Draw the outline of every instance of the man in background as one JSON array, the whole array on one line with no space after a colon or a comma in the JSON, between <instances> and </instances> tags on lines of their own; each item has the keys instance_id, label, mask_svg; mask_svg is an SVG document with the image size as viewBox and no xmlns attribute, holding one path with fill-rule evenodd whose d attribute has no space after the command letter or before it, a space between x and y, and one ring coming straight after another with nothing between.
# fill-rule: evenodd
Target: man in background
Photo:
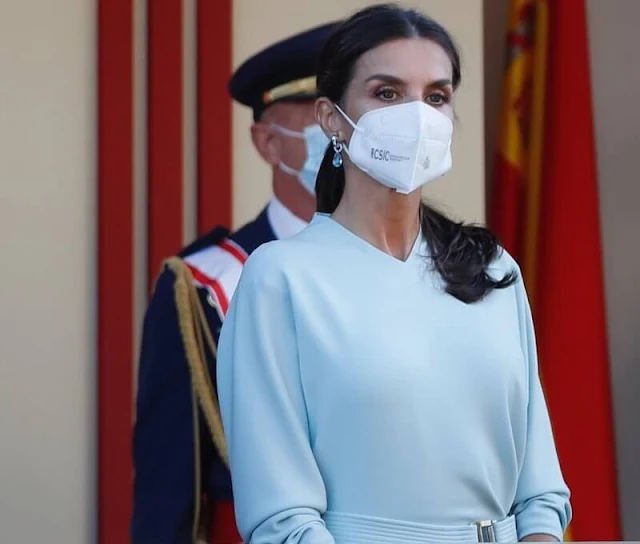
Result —
<instances>
[{"instance_id":1,"label":"man in background","mask_svg":"<svg viewBox=\"0 0 640 544\"><path fill-rule=\"evenodd\" d=\"M131 530L133 544L187 543L196 540L213 544L242 542L235 527L230 476L226 462L226 448L220 422L215 385L215 347L221 326L247 256L263 243L292 236L304 228L315 211L315 176L329 142L314 118L316 60L334 24L327 24L304 32L272 45L246 61L234 74L228 86L233 99L253 109L252 141L259 154L272 168L273 196L255 219L232 234L220 226L190 245L168 262L159 276L145 317L139 368L136 421L133 440L135 473L133 514Z\"/></svg>"}]
</instances>

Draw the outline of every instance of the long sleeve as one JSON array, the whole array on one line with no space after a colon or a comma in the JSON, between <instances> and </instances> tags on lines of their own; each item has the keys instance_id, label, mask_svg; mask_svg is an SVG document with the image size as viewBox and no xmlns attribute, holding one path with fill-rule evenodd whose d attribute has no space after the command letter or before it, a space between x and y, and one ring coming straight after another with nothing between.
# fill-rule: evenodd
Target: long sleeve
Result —
<instances>
[{"instance_id":1,"label":"long sleeve","mask_svg":"<svg viewBox=\"0 0 640 544\"><path fill-rule=\"evenodd\" d=\"M194 436L191 380L180 333L173 291L174 275L166 269L159 278L145 316L138 377L137 414L133 438L133 447L135 472L131 536L133 544L185 544L191 542L194 502ZM217 481L216 489L230 488L230 482L222 482L228 475L216 453L201 415L200 436L203 490L206 482ZM219 325L219 321L211 324L215 331Z\"/></svg>"},{"instance_id":2,"label":"long sleeve","mask_svg":"<svg viewBox=\"0 0 640 544\"><path fill-rule=\"evenodd\" d=\"M218 359L218 390L222 416L229 450L234 496L238 527L245 541L256 544L334 544L334 540L326 528L321 516L326 509L326 493L323 481L311 449L304 395L301 381L294 319L285 279L271 269L261 247L247 262L221 332Z\"/></svg>"},{"instance_id":3,"label":"long sleeve","mask_svg":"<svg viewBox=\"0 0 640 544\"><path fill-rule=\"evenodd\" d=\"M516 286L516 293L523 349L529 371L529 402L527 418L527 430L526 447L522 470L519 477L516 497L513 510L516 520L519 539L538 533L552 535L561 541L571 517L571 509L569 499L569 492L562 475L553 437L551 424L539 376L535 335L530 307L521 279Z\"/></svg>"}]
</instances>

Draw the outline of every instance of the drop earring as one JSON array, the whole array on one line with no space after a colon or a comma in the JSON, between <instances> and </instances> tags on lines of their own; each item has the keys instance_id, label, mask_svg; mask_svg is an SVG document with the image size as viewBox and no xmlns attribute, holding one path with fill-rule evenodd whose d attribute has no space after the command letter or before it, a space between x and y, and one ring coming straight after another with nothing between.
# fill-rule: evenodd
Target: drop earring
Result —
<instances>
[{"instance_id":1,"label":"drop earring","mask_svg":"<svg viewBox=\"0 0 640 544\"><path fill-rule=\"evenodd\" d=\"M333 135L331 139L332 144L334 152L332 163L333 167L339 168L343 165L342 148L342 143L338 141L337 135Z\"/></svg>"}]
</instances>

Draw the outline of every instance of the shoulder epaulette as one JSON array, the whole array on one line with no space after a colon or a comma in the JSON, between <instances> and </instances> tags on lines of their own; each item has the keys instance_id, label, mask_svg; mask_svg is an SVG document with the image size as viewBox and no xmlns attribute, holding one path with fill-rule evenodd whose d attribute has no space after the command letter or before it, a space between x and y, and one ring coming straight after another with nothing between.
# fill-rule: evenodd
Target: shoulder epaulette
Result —
<instances>
[{"instance_id":1,"label":"shoulder epaulette","mask_svg":"<svg viewBox=\"0 0 640 544\"><path fill-rule=\"evenodd\" d=\"M225 226L217 226L201 236L182 249L178 255L179 257L184 258L189 255L220 243L230 236L230 232Z\"/></svg>"},{"instance_id":2,"label":"shoulder epaulette","mask_svg":"<svg viewBox=\"0 0 640 544\"><path fill-rule=\"evenodd\" d=\"M208 290L208 297L213 306L217 309L220 319L223 320L228 310L230 300L238 284L243 267L247 259L248 255L242 247L229 238L225 239L217 244L188 255L183 259L190 270L195 284Z\"/></svg>"}]
</instances>

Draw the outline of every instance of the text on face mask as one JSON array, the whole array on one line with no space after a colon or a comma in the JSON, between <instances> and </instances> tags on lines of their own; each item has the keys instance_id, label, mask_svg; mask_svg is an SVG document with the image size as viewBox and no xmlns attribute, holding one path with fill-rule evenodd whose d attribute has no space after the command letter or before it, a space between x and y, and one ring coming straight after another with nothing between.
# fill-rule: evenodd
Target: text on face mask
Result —
<instances>
[{"instance_id":1,"label":"text on face mask","mask_svg":"<svg viewBox=\"0 0 640 544\"><path fill-rule=\"evenodd\" d=\"M371 158L381 161L388 161L401 162L410 160L410 158L406 156L394 155L390 151L385 149L371 148Z\"/></svg>"}]
</instances>

